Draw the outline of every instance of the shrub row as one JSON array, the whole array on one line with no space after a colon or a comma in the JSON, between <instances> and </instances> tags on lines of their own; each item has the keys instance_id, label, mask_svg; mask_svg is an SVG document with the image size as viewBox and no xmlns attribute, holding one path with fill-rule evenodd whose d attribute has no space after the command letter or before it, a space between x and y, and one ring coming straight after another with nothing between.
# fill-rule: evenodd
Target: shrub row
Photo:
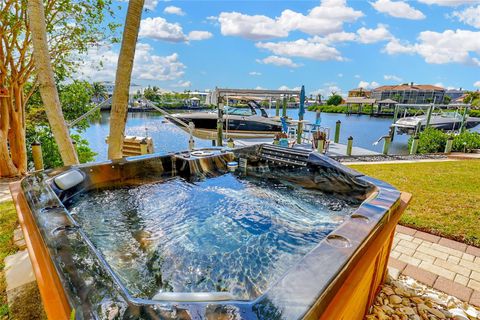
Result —
<instances>
[{"instance_id":1,"label":"shrub row","mask_svg":"<svg viewBox=\"0 0 480 320\"><path fill-rule=\"evenodd\" d=\"M447 141L451 134L444 133L440 130L432 128L428 128L419 134L419 138L418 153L424 154L427 153L431 153L444 152ZM466 131L457 135L453 135L453 142L452 151L457 151L461 152L465 151L468 152L474 149L480 149L480 133L476 132ZM410 138L408 143L410 148L413 141L413 136Z\"/></svg>"}]
</instances>

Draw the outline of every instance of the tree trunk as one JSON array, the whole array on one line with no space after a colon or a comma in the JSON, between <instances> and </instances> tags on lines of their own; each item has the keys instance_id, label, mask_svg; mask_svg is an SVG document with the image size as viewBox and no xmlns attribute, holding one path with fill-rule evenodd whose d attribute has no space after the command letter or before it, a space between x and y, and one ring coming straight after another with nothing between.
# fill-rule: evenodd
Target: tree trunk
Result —
<instances>
[{"instance_id":1,"label":"tree trunk","mask_svg":"<svg viewBox=\"0 0 480 320\"><path fill-rule=\"evenodd\" d=\"M112 100L108 153L109 159L121 159L123 155L122 151L125 127L128 108L129 91L136 46L140 23L144 2L144 0L130 0L128 7L123 36L121 49L119 55L116 73L115 84Z\"/></svg>"},{"instance_id":2,"label":"tree trunk","mask_svg":"<svg viewBox=\"0 0 480 320\"><path fill-rule=\"evenodd\" d=\"M42 0L28 0L27 9L32 37L33 50L33 54L38 80L40 92L53 135L58 146L64 165L71 165L78 164L78 158L74 147L71 140L61 107L55 80L48 47L46 29L44 6Z\"/></svg>"},{"instance_id":3,"label":"tree trunk","mask_svg":"<svg viewBox=\"0 0 480 320\"><path fill-rule=\"evenodd\" d=\"M15 166L11 158L10 153L8 146L8 141L9 117L9 111L8 99L5 97L0 97L0 177L7 177L19 175L19 171Z\"/></svg>"},{"instance_id":4,"label":"tree trunk","mask_svg":"<svg viewBox=\"0 0 480 320\"><path fill-rule=\"evenodd\" d=\"M18 170L18 173L23 174L27 173L27 155L25 133L24 107L23 98L23 87L14 82L10 91L11 93L10 104L10 127L8 133L8 137L10 148L10 153L14 164Z\"/></svg>"}]
</instances>

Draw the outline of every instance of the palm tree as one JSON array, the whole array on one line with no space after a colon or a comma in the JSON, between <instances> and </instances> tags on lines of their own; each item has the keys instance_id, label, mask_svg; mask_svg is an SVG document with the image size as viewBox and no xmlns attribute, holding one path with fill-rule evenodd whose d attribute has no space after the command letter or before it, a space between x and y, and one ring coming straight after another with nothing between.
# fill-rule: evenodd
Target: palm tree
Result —
<instances>
[{"instance_id":1,"label":"palm tree","mask_svg":"<svg viewBox=\"0 0 480 320\"><path fill-rule=\"evenodd\" d=\"M78 158L70 137L68 128L65 121L62 110L54 77L47 40L45 16L45 11L42 0L28 0L27 5L27 10L32 37L33 50L33 54L40 92L50 126L61 156L64 165L71 165L78 164Z\"/></svg>"},{"instance_id":2,"label":"palm tree","mask_svg":"<svg viewBox=\"0 0 480 320\"><path fill-rule=\"evenodd\" d=\"M108 94L106 89L104 85L100 82L93 82L92 85L92 97L94 98L95 102L100 102L107 99L108 98Z\"/></svg>"},{"instance_id":3,"label":"palm tree","mask_svg":"<svg viewBox=\"0 0 480 320\"><path fill-rule=\"evenodd\" d=\"M129 90L137 40L144 0L130 0L128 7L121 48L116 72L115 85L112 100L108 154L109 159L117 159L122 158L123 154L122 150L123 144L126 119L128 108Z\"/></svg>"}]
</instances>

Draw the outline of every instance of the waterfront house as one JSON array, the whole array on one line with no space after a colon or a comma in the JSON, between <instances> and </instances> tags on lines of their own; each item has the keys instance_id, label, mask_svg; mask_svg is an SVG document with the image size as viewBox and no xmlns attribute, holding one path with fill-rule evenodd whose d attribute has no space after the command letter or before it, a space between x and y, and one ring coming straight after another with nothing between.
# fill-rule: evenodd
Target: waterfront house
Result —
<instances>
[{"instance_id":1,"label":"waterfront house","mask_svg":"<svg viewBox=\"0 0 480 320\"><path fill-rule=\"evenodd\" d=\"M370 98L371 94L371 91L361 87L359 88L353 89L348 92L348 97L359 97Z\"/></svg>"},{"instance_id":2,"label":"waterfront house","mask_svg":"<svg viewBox=\"0 0 480 320\"><path fill-rule=\"evenodd\" d=\"M391 99L399 103L410 104L425 104L434 102L438 104L443 102L446 90L442 87L431 85L419 85L411 83L410 84L390 85L381 86L372 90L372 97L378 101L387 99Z\"/></svg>"}]
</instances>

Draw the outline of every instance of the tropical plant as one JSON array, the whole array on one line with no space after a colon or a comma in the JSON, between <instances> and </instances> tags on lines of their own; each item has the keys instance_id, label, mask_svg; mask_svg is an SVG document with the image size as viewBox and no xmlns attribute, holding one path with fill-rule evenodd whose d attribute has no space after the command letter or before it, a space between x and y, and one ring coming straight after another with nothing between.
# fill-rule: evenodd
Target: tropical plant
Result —
<instances>
[{"instance_id":1,"label":"tropical plant","mask_svg":"<svg viewBox=\"0 0 480 320\"><path fill-rule=\"evenodd\" d=\"M480 91L476 90L478 91L472 91L467 93L465 97L463 102L466 103L468 103L475 107L480 107Z\"/></svg>"},{"instance_id":2,"label":"tropical plant","mask_svg":"<svg viewBox=\"0 0 480 320\"><path fill-rule=\"evenodd\" d=\"M476 149L480 149L480 133L476 132L473 132L465 131L460 134L454 137L453 146L452 145L452 150L462 152L471 150Z\"/></svg>"},{"instance_id":3,"label":"tropical plant","mask_svg":"<svg viewBox=\"0 0 480 320\"><path fill-rule=\"evenodd\" d=\"M6 89L7 96L0 97L0 176L9 176L23 174L27 171L27 160L26 147L25 107L31 97L36 91L39 85L34 68L34 61L32 49L32 38L30 26L27 20L27 0L1 0L0 6L0 88ZM79 60L79 54L85 53L92 45L104 42L115 28L116 24L106 24L104 20L106 12L111 14L110 8L111 0L45 0L45 17L47 34L49 39L50 55L57 82L63 80L72 73L74 68Z\"/></svg>"},{"instance_id":4,"label":"tropical plant","mask_svg":"<svg viewBox=\"0 0 480 320\"><path fill-rule=\"evenodd\" d=\"M104 84L100 82L93 82L91 86L92 86L92 93L93 91L92 98L97 102L99 102L107 99L108 97L108 93L106 89Z\"/></svg>"},{"instance_id":5,"label":"tropical plant","mask_svg":"<svg viewBox=\"0 0 480 320\"><path fill-rule=\"evenodd\" d=\"M433 153L444 152L447 140L452 136L437 129L432 128L428 128L419 134L419 139L418 152L422 154L429 153ZM460 152L469 151L475 149L480 149L480 133L466 131L452 137L453 138L452 150ZM409 146L410 148L413 138L413 136L409 140Z\"/></svg>"},{"instance_id":6,"label":"tropical plant","mask_svg":"<svg viewBox=\"0 0 480 320\"><path fill-rule=\"evenodd\" d=\"M449 136L440 130L430 127L427 128L419 134L418 153L424 154L427 153L433 153L442 152L445 148L446 143ZM410 148L414 137L413 136L408 140L409 150Z\"/></svg>"},{"instance_id":7,"label":"tropical plant","mask_svg":"<svg viewBox=\"0 0 480 320\"><path fill-rule=\"evenodd\" d=\"M336 94L333 94L333 95L329 97L327 101L326 100L327 105L332 105L336 106L340 105L343 99L340 95Z\"/></svg>"},{"instance_id":8,"label":"tropical plant","mask_svg":"<svg viewBox=\"0 0 480 320\"><path fill-rule=\"evenodd\" d=\"M30 168L32 160L30 146L32 142L37 141L42 144L42 150L45 168L52 168L56 166L61 165L62 161L56 144L52 139L52 135L40 94L37 90L29 100L26 106L26 131L28 162ZM76 81L66 84L57 84L60 99L65 119L69 123L71 123L92 108L92 98L93 92L92 87L87 81ZM88 142L84 140L80 141L79 134L85 131L89 126L90 121L100 118L100 111L97 111L85 119L70 127L71 137L76 143L77 152L80 163L94 160L94 153L88 148Z\"/></svg>"},{"instance_id":9,"label":"tropical plant","mask_svg":"<svg viewBox=\"0 0 480 320\"><path fill-rule=\"evenodd\" d=\"M128 7L123 35L121 48L118 60L115 81L115 86L113 95L110 122L110 128L108 152L109 159L118 159L123 157L122 151L127 112L128 112L128 106L129 90L137 40L139 31L140 23L144 2L144 0L130 0Z\"/></svg>"}]
</instances>

